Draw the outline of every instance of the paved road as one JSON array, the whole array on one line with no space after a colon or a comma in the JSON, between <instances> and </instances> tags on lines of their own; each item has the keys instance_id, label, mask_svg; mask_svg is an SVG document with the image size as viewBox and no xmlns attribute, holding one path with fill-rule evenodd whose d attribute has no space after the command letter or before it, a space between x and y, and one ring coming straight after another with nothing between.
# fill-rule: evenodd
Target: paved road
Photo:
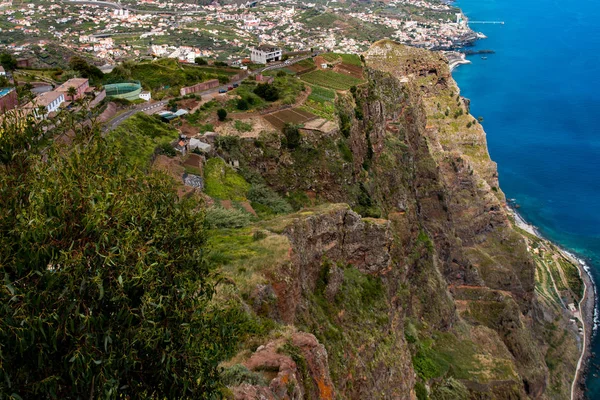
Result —
<instances>
[{"instance_id":1,"label":"paved road","mask_svg":"<svg viewBox=\"0 0 600 400\"><path fill-rule=\"evenodd\" d=\"M168 103L168 99L153 103L142 104L126 112L107 122L104 129L105 133L111 131L118 127L122 123L136 113L140 112L157 113L164 105ZM279 64L270 65L260 70L251 72L250 75L263 72L274 69L283 68L312 57L312 54L306 56L289 60L287 64L283 62ZM222 89L227 90L229 86L236 84L240 84L243 79L236 81L227 83L218 87L195 93L202 96L218 93Z\"/></svg>"}]
</instances>

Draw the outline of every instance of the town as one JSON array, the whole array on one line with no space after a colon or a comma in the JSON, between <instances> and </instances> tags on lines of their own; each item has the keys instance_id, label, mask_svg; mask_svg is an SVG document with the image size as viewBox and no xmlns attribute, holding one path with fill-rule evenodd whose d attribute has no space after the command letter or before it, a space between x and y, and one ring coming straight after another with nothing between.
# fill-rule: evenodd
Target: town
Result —
<instances>
[{"instance_id":1,"label":"town","mask_svg":"<svg viewBox=\"0 0 600 400\"><path fill-rule=\"evenodd\" d=\"M31 57L34 67L62 67L69 54L84 54L97 65L111 65L124 60L164 57L176 58L181 61L194 62L195 57L210 57L230 63L244 59L251 47L264 43L274 44L287 51L315 49L347 53L358 53L367 49L372 42L386 37L405 44L432 49L451 50L477 39L459 10L437 0L395 0L385 3L340 2L336 0L307 2L273 0L200 5L187 3L150 1L117 3L74 0L37 0L27 3L8 0L0 4L0 50L7 50L19 57Z\"/></svg>"}]
</instances>

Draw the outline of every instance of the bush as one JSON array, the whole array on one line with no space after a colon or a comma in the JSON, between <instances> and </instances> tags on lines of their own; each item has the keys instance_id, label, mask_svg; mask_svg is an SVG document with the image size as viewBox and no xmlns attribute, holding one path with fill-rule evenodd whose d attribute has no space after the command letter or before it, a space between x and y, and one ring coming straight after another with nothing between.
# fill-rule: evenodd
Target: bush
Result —
<instances>
[{"instance_id":1,"label":"bush","mask_svg":"<svg viewBox=\"0 0 600 400\"><path fill-rule=\"evenodd\" d=\"M281 70L277 72L276 76L279 77L285 77L287 75L285 71L281 71Z\"/></svg>"},{"instance_id":2,"label":"bush","mask_svg":"<svg viewBox=\"0 0 600 400\"><path fill-rule=\"evenodd\" d=\"M233 208L231 209L226 209L222 207L211 207L206 210L205 222L209 228L241 228L250 224L252 215L242 210Z\"/></svg>"},{"instance_id":3,"label":"bush","mask_svg":"<svg viewBox=\"0 0 600 400\"><path fill-rule=\"evenodd\" d=\"M286 141L287 147L292 150L298 148L301 142L301 135L297 126L293 124L287 123L284 126L283 131Z\"/></svg>"},{"instance_id":4,"label":"bush","mask_svg":"<svg viewBox=\"0 0 600 400\"><path fill-rule=\"evenodd\" d=\"M282 198L275 192L267 186L262 184L253 184L247 194L247 198L254 203L257 203L269 207L272 212L276 214L284 214L292 211L292 207Z\"/></svg>"},{"instance_id":5,"label":"bush","mask_svg":"<svg viewBox=\"0 0 600 400\"><path fill-rule=\"evenodd\" d=\"M237 100L236 108L239 110L247 110L249 109L249 105L247 100L243 98L241 98Z\"/></svg>"},{"instance_id":6,"label":"bush","mask_svg":"<svg viewBox=\"0 0 600 400\"><path fill-rule=\"evenodd\" d=\"M247 123L240 120L236 120L234 123L234 126L237 131L242 132L248 132L252 131L253 127L254 126L250 123Z\"/></svg>"},{"instance_id":7,"label":"bush","mask_svg":"<svg viewBox=\"0 0 600 400\"><path fill-rule=\"evenodd\" d=\"M266 83L262 83L257 85L253 92L260 97L267 101L275 101L279 99L279 92L277 88L273 85Z\"/></svg>"},{"instance_id":8,"label":"bush","mask_svg":"<svg viewBox=\"0 0 600 400\"><path fill-rule=\"evenodd\" d=\"M246 367L240 364L236 364L226 369L220 374L224 384L232 387L241 385L243 383L247 383L253 385L267 386L268 384L262 375L258 373L251 371Z\"/></svg>"},{"instance_id":9,"label":"bush","mask_svg":"<svg viewBox=\"0 0 600 400\"><path fill-rule=\"evenodd\" d=\"M196 57L195 59L195 63L198 65L206 65L209 63L206 60L200 57Z\"/></svg>"},{"instance_id":10,"label":"bush","mask_svg":"<svg viewBox=\"0 0 600 400\"><path fill-rule=\"evenodd\" d=\"M415 392L417 399L418 400L427 400L429 399L426 387L423 383L418 381L415 385Z\"/></svg>"},{"instance_id":11,"label":"bush","mask_svg":"<svg viewBox=\"0 0 600 400\"><path fill-rule=\"evenodd\" d=\"M174 157L178 154L177 153L176 151L170 143L164 143L157 146L156 150L156 154L161 154L165 155L169 157Z\"/></svg>"},{"instance_id":12,"label":"bush","mask_svg":"<svg viewBox=\"0 0 600 400\"><path fill-rule=\"evenodd\" d=\"M203 214L197 212L197 203L190 199L179 200L170 177L157 173L147 174L130 165L119 148L98 133L85 137L85 147L75 141L71 148L60 148L39 140L44 134L35 127L25 125L20 129L4 129L0 141L0 209L8 211L0 219L0 257L2 261L3 283L0 287L0 393L23 399L57 398L62 399L99 398L115 399L126 398L180 399L218 397L221 387L218 364L236 352L239 314L210 303L216 283L203 256L206 244ZM78 130L76 138L91 133Z\"/></svg>"},{"instance_id":13,"label":"bush","mask_svg":"<svg viewBox=\"0 0 600 400\"><path fill-rule=\"evenodd\" d=\"M228 114L226 110L222 108L221 108L217 110L217 114L219 121L225 121L226 117L227 119L227 114Z\"/></svg>"}]
</instances>

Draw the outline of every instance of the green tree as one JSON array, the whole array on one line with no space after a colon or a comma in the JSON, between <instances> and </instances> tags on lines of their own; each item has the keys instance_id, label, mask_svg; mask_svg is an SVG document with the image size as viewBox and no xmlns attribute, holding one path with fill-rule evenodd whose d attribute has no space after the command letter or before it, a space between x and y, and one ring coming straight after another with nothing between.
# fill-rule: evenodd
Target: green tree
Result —
<instances>
[{"instance_id":1,"label":"green tree","mask_svg":"<svg viewBox=\"0 0 600 400\"><path fill-rule=\"evenodd\" d=\"M208 63L205 59L200 57L196 57L195 59L195 63L198 65L207 65Z\"/></svg>"},{"instance_id":2,"label":"green tree","mask_svg":"<svg viewBox=\"0 0 600 400\"><path fill-rule=\"evenodd\" d=\"M11 54L7 53L4 53L0 54L0 63L4 68L4 69L8 71L12 71L16 69L17 67L17 60Z\"/></svg>"},{"instance_id":3,"label":"green tree","mask_svg":"<svg viewBox=\"0 0 600 400\"><path fill-rule=\"evenodd\" d=\"M77 90L74 86L70 86L67 91L67 95L73 100L77 95Z\"/></svg>"},{"instance_id":4,"label":"green tree","mask_svg":"<svg viewBox=\"0 0 600 400\"><path fill-rule=\"evenodd\" d=\"M298 126L290 123L286 123L283 129L283 133L286 139L286 143L288 148L292 150L300 146L301 140L301 135Z\"/></svg>"},{"instance_id":5,"label":"green tree","mask_svg":"<svg viewBox=\"0 0 600 400\"><path fill-rule=\"evenodd\" d=\"M265 100L270 101L275 101L279 99L279 92L277 88L273 85L266 83L262 83L257 85L257 86L253 91L254 93Z\"/></svg>"},{"instance_id":6,"label":"green tree","mask_svg":"<svg viewBox=\"0 0 600 400\"><path fill-rule=\"evenodd\" d=\"M219 362L232 355L239 330L244 323L235 309L226 310L210 301L215 289L215 281L203 256L206 245L203 216L192 199L178 199L171 178L156 172L149 174L131 164L120 148L94 130L89 134L78 133L68 149L50 144L35 120L29 120L24 124L9 123L4 119L0 140L0 258L3 283L0 292L0 392L25 399L40 398L78 399L83 398L120 398L178 399L219 397L221 386L218 370Z\"/></svg>"},{"instance_id":7,"label":"green tree","mask_svg":"<svg viewBox=\"0 0 600 400\"><path fill-rule=\"evenodd\" d=\"M237 100L237 104L236 105L237 109L242 110L248 110L249 108L249 106L247 100L243 98L241 98Z\"/></svg>"},{"instance_id":8,"label":"green tree","mask_svg":"<svg viewBox=\"0 0 600 400\"><path fill-rule=\"evenodd\" d=\"M221 108L217 110L217 114L219 121L225 121L225 120L227 117L227 112L225 109Z\"/></svg>"}]
</instances>

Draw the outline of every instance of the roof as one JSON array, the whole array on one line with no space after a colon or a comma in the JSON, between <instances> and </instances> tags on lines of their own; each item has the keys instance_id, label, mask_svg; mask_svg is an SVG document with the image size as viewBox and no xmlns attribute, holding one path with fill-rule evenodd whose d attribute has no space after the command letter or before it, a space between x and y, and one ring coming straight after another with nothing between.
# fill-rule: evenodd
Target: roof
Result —
<instances>
[{"instance_id":1,"label":"roof","mask_svg":"<svg viewBox=\"0 0 600 400\"><path fill-rule=\"evenodd\" d=\"M269 52L280 51L281 49L275 46L269 45L261 45L257 47L256 48L256 49L264 52Z\"/></svg>"},{"instance_id":2,"label":"roof","mask_svg":"<svg viewBox=\"0 0 600 400\"><path fill-rule=\"evenodd\" d=\"M78 88L84 84L88 82L88 79L82 78L72 78L67 81L57 88L56 87L55 91L62 92L67 92L70 87L73 87Z\"/></svg>"},{"instance_id":3,"label":"roof","mask_svg":"<svg viewBox=\"0 0 600 400\"><path fill-rule=\"evenodd\" d=\"M181 116L189 113L188 112L188 111L183 109L180 109L178 110L173 114L177 116Z\"/></svg>"},{"instance_id":4,"label":"roof","mask_svg":"<svg viewBox=\"0 0 600 400\"><path fill-rule=\"evenodd\" d=\"M57 99L62 96L64 97L63 93L61 93L54 91L49 91L51 92L46 92L39 95L34 99L33 103L37 106L42 106L46 107L47 106Z\"/></svg>"},{"instance_id":5,"label":"roof","mask_svg":"<svg viewBox=\"0 0 600 400\"><path fill-rule=\"evenodd\" d=\"M5 68L4 70L3 66L0 65L0 72L5 72Z\"/></svg>"}]
</instances>

